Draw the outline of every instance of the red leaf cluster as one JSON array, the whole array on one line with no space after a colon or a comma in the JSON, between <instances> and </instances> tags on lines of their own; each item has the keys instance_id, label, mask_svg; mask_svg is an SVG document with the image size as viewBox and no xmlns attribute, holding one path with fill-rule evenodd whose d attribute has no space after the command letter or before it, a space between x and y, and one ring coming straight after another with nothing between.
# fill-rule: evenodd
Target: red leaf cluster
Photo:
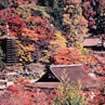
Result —
<instances>
[{"instance_id":1,"label":"red leaf cluster","mask_svg":"<svg viewBox=\"0 0 105 105\"><path fill-rule=\"evenodd\" d=\"M82 3L83 10L83 14L86 18L88 20L88 24L90 29L96 29L96 22L94 18L96 14L96 11L94 11L91 5L91 0L87 0Z\"/></svg>"},{"instance_id":2,"label":"red leaf cluster","mask_svg":"<svg viewBox=\"0 0 105 105\"><path fill-rule=\"evenodd\" d=\"M30 22L33 22L37 25L35 25L31 28L36 32L34 33L38 34L39 39L45 39L49 40L54 38L54 31L52 26L51 28L51 26L48 21L48 20L43 18L39 16L32 16L29 18Z\"/></svg>"},{"instance_id":3,"label":"red leaf cluster","mask_svg":"<svg viewBox=\"0 0 105 105\"><path fill-rule=\"evenodd\" d=\"M7 97L3 98L5 93L1 95L0 96L0 105L52 105L52 101L55 100L53 99L57 97L57 95L54 91L50 91L50 93L48 93L44 92L44 91L43 89L35 88L28 88L24 85L31 85L31 83L30 83L26 80L22 79L18 79L15 83L7 88L7 94L9 94Z\"/></svg>"}]
</instances>

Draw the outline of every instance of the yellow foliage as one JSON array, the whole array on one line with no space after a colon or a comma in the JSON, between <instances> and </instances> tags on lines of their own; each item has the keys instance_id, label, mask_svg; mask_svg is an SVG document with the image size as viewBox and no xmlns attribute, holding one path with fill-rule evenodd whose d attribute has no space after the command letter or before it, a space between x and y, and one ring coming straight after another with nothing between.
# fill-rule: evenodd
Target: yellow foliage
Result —
<instances>
[{"instance_id":1,"label":"yellow foliage","mask_svg":"<svg viewBox=\"0 0 105 105\"><path fill-rule=\"evenodd\" d=\"M49 56L46 55L46 56L40 58L39 61L49 63L50 61L49 60Z\"/></svg>"},{"instance_id":2,"label":"yellow foliage","mask_svg":"<svg viewBox=\"0 0 105 105\"><path fill-rule=\"evenodd\" d=\"M89 51L85 48L84 47L82 43L81 45L81 43L76 41L75 46L75 47L81 51L83 55L84 54L87 54L88 52Z\"/></svg>"},{"instance_id":3,"label":"yellow foliage","mask_svg":"<svg viewBox=\"0 0 105 105\"><path fill-rule=\"evenodd\" d=\"M65 48L66 46L67 41L65 37L64 37L60 31L56 31L55 34L55 40L52 40L50 43L51 45L60 47L61 48Z\"/></svg>"},{"instance_id":4,"label":"yellow foliage","mask_svg":"<svg viewBox=\"0 0 105 105\"><path fill-rule=\"evenodd\" d=\"M33 61L32 57L31 52L35 51L35 47L32 45L25 46L19 41L17 41L18 55L20 59L19 58L20 62L24 63L27 62L32 62Z\"/></svg>"},{"instance_id":5,"label":"yellow foliage","mask_svg":"<svg viewBox=\"0 0 105 105\"><path fill-rule=\"evenodd\" d=\"M56 98L55 101L55 105L86 105L87 104L87 100L85 96L82 95L83 92L81 88L81 84L80 83L76 86L72 85L73 84L69 84L65 86L64 85L66 84L62 84L62 86L59 86L56 91L58 94L57 100Z\"/></svg>"}]
</instances>

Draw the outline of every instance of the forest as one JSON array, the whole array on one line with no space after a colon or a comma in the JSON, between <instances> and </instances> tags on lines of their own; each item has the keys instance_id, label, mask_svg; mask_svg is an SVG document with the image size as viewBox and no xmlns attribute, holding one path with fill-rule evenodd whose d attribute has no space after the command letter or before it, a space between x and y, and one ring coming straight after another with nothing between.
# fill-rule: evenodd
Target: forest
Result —
<instances>
[{"instance_id":1,"label":"forest","mask_svg":"<svg viewBox=\"0 0 105 105\"><path fill-rule=\"evenodd\" d=\"M105 105L105 0L0 0L0 105ZM40 79L45 75L46 81L57 82L55 76L51 73L50 68L51 65L78 65L81 64L84 70L90 77L98 82L104 84L97 87L90 89L82 89L81 83L75 86L73 86L65 81L62 85L56 88L52 89L45 89L40 88L26 87L28 84L32 86L33 84L31 81L37 82ZM2 89L2 81L6 81L6 85L7 84L12 82L12 85L7 86ZM86 83L88 81L84 80Z\"/></svg>"}]
</instances>

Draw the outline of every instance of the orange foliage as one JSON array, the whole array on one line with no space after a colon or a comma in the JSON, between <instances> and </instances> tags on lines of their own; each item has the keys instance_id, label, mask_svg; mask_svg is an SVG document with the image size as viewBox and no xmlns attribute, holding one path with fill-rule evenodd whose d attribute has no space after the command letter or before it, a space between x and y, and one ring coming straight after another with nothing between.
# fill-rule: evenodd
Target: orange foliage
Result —
<instances>
[{"instance_id":1,"label":"orange foliage","mask_svg":"<svg viewBox=\"0 0 105 105\"><path fill-rule=\"evenodd\" d=\"M30 39L34 41L37 41L38 39L38 35L32 30L26 28L22 28L21 33L21 35Z\"/></svg>"},{"instance_id":2,"label":"orange foliage","mask_svg":"<svg viewBox=\"0 0 105 105\"><path fill-rule=\"evenodd\" d=\"M9 34L12 36L17 36L17 33L13 31L9 31Z\"/></svg>"},{"instance_id":3,"label":"orange foliage","mask_svg":"<svg viewBox=\"0 0 105 105\"><path fill-rule=\"evenodd\" d=\"M59 50L58 55L57 53L54 57L56 63L59 64L90 64L94 65L97 64L98 61L97 60L94 56L90 55L86 55L81 53L81 51L75 48L66 48Z\"/></svg>"},{"instance_id":4,"label":"orange foliage","mask_svg":"<svg viewBox=\"0 0 105 105\"><path fill-rule=\"evenodd\" d=\"M32 54L30 54L36 50L35 46L30 44L24 45L19 41L17 41L17 45L18 51L19 61L23 63L26 62L32 62L33 61L32 56Z\"/></svg>"},{"instance_id":5,"label":"orange foliage","mask_svg":"<svg viewBox=\"0 0 105 105\"><path fill-rule=\"evenodd\" d=\"M31 52L35 51L35 47L34 46L29 44L30 45L25 46L21 44L20 43L20 48L21 48L26 52Z\"/></svg>"},{"instance_id":6,"label":"orange foliage","mask_svg":"<svg viewBox=\"0 0 105 105\"><path fill-rule=\"evenodd\" d=\"M32 45L28 45L27 47L26 45L26 50L31 52L35 51L35 47Z\"/></svg>"},{"instance_id":7,"label":"orange foliage","mask_svg":"<svg viewBox=\"0 0 105 105\"><path fill-rule=\"evenodd\" d=\"M85 61L88 63L86 64L91 63L89 64L94 65L98 63L98 60L92 55L88 55L86 56L85 57ZM83 58L83 60L84 60L84 59Z\"/></svg>"}]
</instances>

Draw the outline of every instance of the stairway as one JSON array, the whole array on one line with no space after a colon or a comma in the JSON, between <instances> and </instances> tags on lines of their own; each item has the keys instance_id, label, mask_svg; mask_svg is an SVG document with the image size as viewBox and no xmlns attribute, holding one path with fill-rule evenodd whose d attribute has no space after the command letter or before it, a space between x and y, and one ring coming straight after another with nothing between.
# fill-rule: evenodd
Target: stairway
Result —
<instances>
[{"instance_id":1,"label":"stairway","mask_svg":"<svg viewBox=\"0 0 105 105\"><path fill-rule=\"evenodd\" d=\"M7 65L12 65L16 63L18 63L18 59L16 49L16 44L14 39L7 39L6 44L6 61Z\"/></svg>"}]
</instances>

